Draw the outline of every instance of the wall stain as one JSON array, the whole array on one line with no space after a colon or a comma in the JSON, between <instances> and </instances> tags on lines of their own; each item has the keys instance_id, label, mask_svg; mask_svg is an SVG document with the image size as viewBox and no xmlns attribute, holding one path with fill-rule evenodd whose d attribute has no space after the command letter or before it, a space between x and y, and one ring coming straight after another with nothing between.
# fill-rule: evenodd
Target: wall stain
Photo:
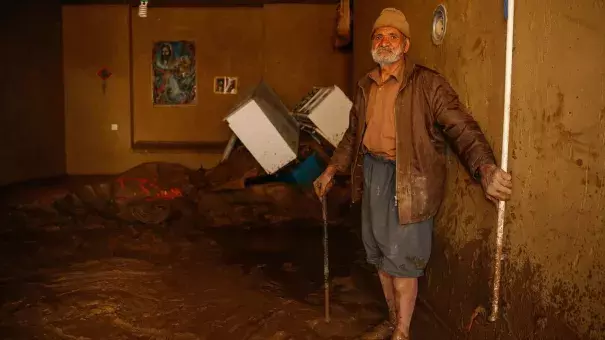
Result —
<instances>
[{"instance_id":1,"label":"wall stain","mask_svg":"<svg viewBox=\"0 0 605 340\"><path fill-rule=\"evenodd\" d=\"M565 96L561 91L559 87L557 95L557 103L558 101L557 107L553 115L553 118L560 120L563 114L563 110L565 103Z\"/></svg>"},{"instance_id":2,"label":"wall stain","mask_svg":"<svg viewBox=\"0 0 605 340\"><path fill-rule=\"evenodd\" d=\"M474 44L472 48L473 51L477 51L482 45L483 43L483 39L482 41L481 37L478 37Z\"/></svg>"},{"instance_id":3,"label":"wall stain","mask_svg":"<svg viewBox=\"0 0 605 340\"><path fill-rule=\"evenodd\" d=\"M597 188L602 188L603 186L603 181L598 175L597 173L596 177L595 184Z\"/></svg>"},{"instance_id":4,"label":"wall stain","mask_svg":"<svg viewBox=\"0 0 605 340\"><path fill-rule=\"evenodd\" d=\"M586 29L594 32L598 32L599 31L597 27L591 23L587 22L586 20L574 17L571 16L567 14L563 14L564 18L565 18L575 24Z\"/></svg>"}]
</instances>

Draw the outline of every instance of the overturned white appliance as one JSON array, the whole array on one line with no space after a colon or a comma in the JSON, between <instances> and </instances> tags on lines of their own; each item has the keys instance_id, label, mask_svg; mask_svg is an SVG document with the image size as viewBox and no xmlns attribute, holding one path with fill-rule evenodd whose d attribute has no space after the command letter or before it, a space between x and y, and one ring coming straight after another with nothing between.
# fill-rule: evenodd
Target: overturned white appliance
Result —
<instances>
[{"instance_id":1,"label":"overturned white appliance","mask_svg":"<svg viewBox=\"0 0 605 340\"><path fill-rule=\"evenodd\" d=\"M295 117L303 127L310 128L316 131L331 144L336 147L342 139L349 125L349 114L353 103L337 85L328 87L316 87L303 98L296 106L293 111Z\"/></svg>"},{"instance_id":2,"label":"overturned white appliance","mask_svg":"<svg viewBox=\"0 0 605 340\"><path fill-rule=\"evenodd\" d=\"M250 152L263 168L267 174L273 174L297 158L299 143L299 127L297 122L289 113L287 108L273 90L265 82L260 82L253 92L238 104L224 119L237 137Z\"/></svg>"}]
</instances>

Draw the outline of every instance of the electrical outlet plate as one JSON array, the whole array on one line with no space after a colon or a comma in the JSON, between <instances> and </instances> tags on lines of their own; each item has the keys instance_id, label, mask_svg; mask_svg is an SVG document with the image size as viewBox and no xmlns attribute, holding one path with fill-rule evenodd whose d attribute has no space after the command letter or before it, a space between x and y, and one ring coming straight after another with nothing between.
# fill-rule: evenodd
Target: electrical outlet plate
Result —
<instances>
[{"instance_id":1,"label":"electrical outlet plate","mask_svg":"<svg viewBox=\"0 0 605 340\"><path fill-rule=\"evenodd\" d=\"M118 129L118 124L111 124L111 130L113 131L117 131Z\"/></svg>"}]
</instances>

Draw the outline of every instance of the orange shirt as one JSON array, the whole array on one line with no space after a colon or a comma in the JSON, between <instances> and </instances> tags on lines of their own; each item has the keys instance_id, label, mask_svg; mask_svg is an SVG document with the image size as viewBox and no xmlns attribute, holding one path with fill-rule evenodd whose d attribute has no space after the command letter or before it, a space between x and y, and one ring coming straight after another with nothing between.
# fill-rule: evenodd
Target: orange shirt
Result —
<instances>
[{"instance_id":1,"label":"orange shirt","mask_svg":"<svg viewBox=\"0 0 605 340\"><path fill-rule=\"evenodd\" d=\"M368 99L366 115L366 122L367 126L364 136L363 143L369 152L395 161L396 140L395 127L395 101L403 79L403 65L392 72L384 83L381 79L379 67L368 74L373 81Z\"/></svg>"}]
</instances>

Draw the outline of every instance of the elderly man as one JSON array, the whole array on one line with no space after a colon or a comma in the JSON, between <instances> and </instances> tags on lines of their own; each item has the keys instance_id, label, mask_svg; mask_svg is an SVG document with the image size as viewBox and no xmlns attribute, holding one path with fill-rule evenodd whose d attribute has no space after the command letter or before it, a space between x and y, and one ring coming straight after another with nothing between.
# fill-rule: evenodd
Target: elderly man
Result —
<instances>
[{"instance_id":1,"label":"elderly man","mask_svg":"<svg viewBox=\"0 0 605 340\"><path fill-rule=\"evenodd\" d=\"M405 15L397 9L387 7L375 21L371 38L373 60L379 65L359 81L348 129L325 171L314 183L317 195L323 197L332 185L332 179L337 171L346 171L350 166L353 202L362 198L362 236L368 262L376 266L391 317L364 337L368 339L384 339L392 335L392 339L409 339L409 328L417 294L417 278L422 276L431 252L433 219L442 201L446 173L445 152L447 141L469 170L473 178L481 182L486 196L490 201L509 200L512 190L511 175L497 167L492 151L476 121L466 111L454 90L440 74L423 66L413 64L406 55L410 47L410 30Z\"/></svg>"}]
</instances>

